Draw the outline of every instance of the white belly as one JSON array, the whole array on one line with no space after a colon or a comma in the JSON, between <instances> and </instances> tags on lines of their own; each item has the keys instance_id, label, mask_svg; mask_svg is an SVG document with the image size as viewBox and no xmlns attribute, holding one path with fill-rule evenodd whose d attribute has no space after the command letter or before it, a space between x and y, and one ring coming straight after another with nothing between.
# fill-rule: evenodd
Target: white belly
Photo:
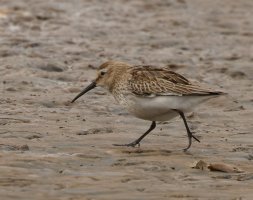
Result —
<instances>
[{"instance_id":1,"label":"white belly","mask_svg":"<svg viewBox=\"0 0 253 200\"><path fill-rule=\"evenodd\" d=\"M176 109L180 110L184 112L188 112L192 110L199 104L206 100L211 98L215 96L165 96L147 97L143 97L132 95L126 95L128 96L124 96L124 101L119 101L119 103L125 107L131 114L137 117L145 120L156 121L167 121L177 116L178 116L178 113L174 110Z\"/></svg>"}]
</instances>

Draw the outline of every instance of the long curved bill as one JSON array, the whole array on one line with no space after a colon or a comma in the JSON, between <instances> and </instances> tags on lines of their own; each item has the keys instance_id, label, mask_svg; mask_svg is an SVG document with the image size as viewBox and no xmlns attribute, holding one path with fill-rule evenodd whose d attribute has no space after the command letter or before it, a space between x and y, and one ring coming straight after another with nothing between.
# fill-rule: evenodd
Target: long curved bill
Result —
<instances>
[{"instance_id":1,"label":"long curved bill","mask_svg":"<svg viewBox=\"0 0 253 200\"><path fill-rule=\"evenodd\" d=\"M94 81L89 85L75 97L71 102L72 104L74 102L80 97L89 91L96 87L96 82Z\"/></svg>"}]
</instances>

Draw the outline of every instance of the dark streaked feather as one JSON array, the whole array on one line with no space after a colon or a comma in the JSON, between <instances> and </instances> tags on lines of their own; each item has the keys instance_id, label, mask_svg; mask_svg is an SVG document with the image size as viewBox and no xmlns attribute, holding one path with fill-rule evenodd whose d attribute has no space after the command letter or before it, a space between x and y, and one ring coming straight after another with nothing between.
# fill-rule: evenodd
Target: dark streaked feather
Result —
<instances>
[{"instance_id":1,"label":"dark streaked feather","mask_svg":"<svg viewBox=\"0 0 253 200\"><path fill-rule=\"evenodd\" d=\"M222 93L203 88L197 85L193 84L183 76L166 68L157 68L153 66L137 66L132 69L131 73L131 77L129 80L129 85L134 94L138 95L151 96L155 95L158 96L188 96L195 95L199 96L206 95L218 95Z\"/></svg>"}]
</instances>

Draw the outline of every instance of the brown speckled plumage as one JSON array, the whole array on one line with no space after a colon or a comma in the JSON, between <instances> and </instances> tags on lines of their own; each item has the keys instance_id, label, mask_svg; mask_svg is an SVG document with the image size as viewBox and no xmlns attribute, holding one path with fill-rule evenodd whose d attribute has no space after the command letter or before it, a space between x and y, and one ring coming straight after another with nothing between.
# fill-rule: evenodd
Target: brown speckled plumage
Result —
<instances>
[{"instance_id":1,"label":"brown speckled plumage","mask_svg":"<svg viewBox=\"0 0 253 200\"><path fill-rule=\"evenodd\" d=\"M203 88L198 85L192 83L181 75L166 68L159 68L155 66L145 65L140 65L136 66L130 65L126 63L113 61L108 61L100 66L99 69L100 70L108 69L107 72L110 76L111 81L105 83L111 92L119 87L122 89L126 89L136 95L149 95L168 96L173 95L177 96L192 95L216 95L221 93L216 91L212 91L209 89ZM99 75L98 78L102 78Z\"/></svg>"},{"instance_id":2,"label":"brown speckled plumage","mask_svg":"<svg viewBox=\"0 0 253 200\"><path fill-rule=\"evenodd\" d=\"M139 95L175 95L179 96L190 95L210 95L219 93L220 92L215 92L208 89L205 89L197 85L193 84L183 76L166 68L158 68L154 66L146 66L142 66L132 67L131 73L131 77L129 81L130 88L134 94Z\"/></svg>"}]
</instances>

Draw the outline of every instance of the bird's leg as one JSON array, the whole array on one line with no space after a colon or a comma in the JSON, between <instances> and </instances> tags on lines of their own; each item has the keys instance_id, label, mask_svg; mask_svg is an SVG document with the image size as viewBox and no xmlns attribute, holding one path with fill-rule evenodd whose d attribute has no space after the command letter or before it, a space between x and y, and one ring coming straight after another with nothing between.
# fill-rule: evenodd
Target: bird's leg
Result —
<instances>
[{"instance_id":1,"label":"bird's leg","mask_svg":"<svg viewBox=\"0 0 253 200\"><path fill-rule=\"evenodd\" d=\"M156 126L156 122L154 121L152 121L152 123L150 127L141 137L134 141L128 144L114 144L114 146L122 146L135 147L136 145L140 146L140 141L153 130Z\"/></svg>"},{"instance_id":2,"label":"bird's leg","mask_svg":"<svg viewBox=\"0 0 253 200\"><path fill-rule=\"evenodd\" d=\"M186 151L191 147L192 141L192 139L193 137L196 141L200 142L200 140L193 135L189 128L184 114L181 110L177 110L175 109L176 112L178 112L182 119L183 119L185 127L186 127L188 138L189 142L188 146L183 150Z\"/></svg>"}]
</instances>

